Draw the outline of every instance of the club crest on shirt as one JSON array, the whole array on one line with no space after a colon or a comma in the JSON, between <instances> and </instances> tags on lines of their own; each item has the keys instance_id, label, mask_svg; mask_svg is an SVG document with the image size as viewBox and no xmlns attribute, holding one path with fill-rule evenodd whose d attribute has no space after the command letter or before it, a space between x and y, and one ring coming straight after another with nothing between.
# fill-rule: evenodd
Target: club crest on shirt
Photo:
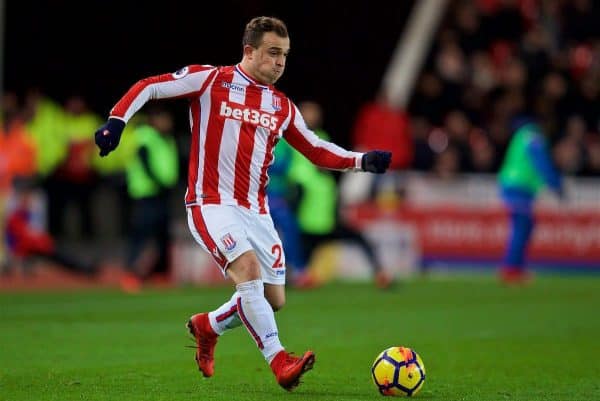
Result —
<instances>
[{"instance_id":1,"label":"club crest on shirt","mask_svg":"<svg viewBox=\"0 0 600 401\"><path fill-rule=\"evenodd\" d=\"M275 111L280 111L281 109L281 98L278 96L274 94L272 96L272 106Z\"/></svg>"},{"instance_id":2,"label":"club crest on shirt","mask_svg":"<svg viewBox=\"0 0 600 401\"><path fill-rule=\"evenodd\" d=\"M221 240L227 251L230 251L235 248L236 244L236 242L230 233L228 233L221 237Z\"/></svg>"},{"instance_id":3,"label":"club crest on shirt","mask_svg":"<svg viewBox=\"0 0 600 401\"><path fill-rule=\"evenodd\" d=\"M182 68L173 73L172 76L175 79L179 79L184 77L188 74L189 70L189 68L190 67L186 66Z\"/></svg>"}]
</instances>

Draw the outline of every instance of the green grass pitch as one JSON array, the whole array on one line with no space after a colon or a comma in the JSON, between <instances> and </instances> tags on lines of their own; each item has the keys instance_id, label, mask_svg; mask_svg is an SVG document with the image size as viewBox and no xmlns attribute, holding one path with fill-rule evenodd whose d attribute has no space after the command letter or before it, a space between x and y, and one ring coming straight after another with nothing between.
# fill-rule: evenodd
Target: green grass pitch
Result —
<instances>
[{"instance_id":1,"label":"green grass pitch","mask_svg":"<svg viewBox=\"0 0 600 401\"><path fill-rule=\"evenodd\" d=\"M425 386L415 398L427 400L600 400L600 277L539 277L533 286L525 288L502 288L490 276L445 279L419 279L404 283L389 291L381 291L368 284L335 283L307 292L289 290L287 306L277 315L280 337L287 348L299 352L311 347L317 355L316 367L304 377L303 384L290 394L280 388L244 327L221 336L216 352L216 375L210 379L203 379L196 368L189 338L184 325L190 314L215 308L231 295L230 288L185 288L165 291L151 290L133 296L114 291L92 291L0 294L0 400L262 400L365 400L382 398L371 381L370 366L377 354L388 346L403 345L414 348L423 358L427 371Z\"/></svg>"}]
</instances>

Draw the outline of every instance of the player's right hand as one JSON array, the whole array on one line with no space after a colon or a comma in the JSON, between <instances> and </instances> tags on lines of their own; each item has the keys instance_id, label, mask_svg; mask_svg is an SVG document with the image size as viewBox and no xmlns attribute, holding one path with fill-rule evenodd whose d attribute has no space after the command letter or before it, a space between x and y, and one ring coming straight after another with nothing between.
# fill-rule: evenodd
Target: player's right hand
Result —
<instances>
[{"instance_id":1,"label":"player's right hand","mask_svg":"<svg viewBox=\"0 0 600 401\"><path fill-rule=\"evenodd\" d=\"M100 150L99 156L103 157L107 155L117 147L120 141L121 134L125 126L125 122L116 118L109 118L107 122L98 129L95 133L95 142Z\"/></svg>"}]
</instances>

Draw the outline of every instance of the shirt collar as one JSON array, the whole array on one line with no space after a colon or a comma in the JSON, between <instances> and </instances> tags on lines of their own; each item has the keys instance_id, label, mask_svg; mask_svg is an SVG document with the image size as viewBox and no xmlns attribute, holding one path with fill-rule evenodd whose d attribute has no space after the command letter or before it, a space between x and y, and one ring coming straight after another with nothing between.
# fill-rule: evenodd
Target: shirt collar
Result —
<instances>
[{"instance_id":1,"label":"shirt collar","mask_svg":"<svg viewBox=\"0 0 600 401\"><path fill-rule=\"evenodd\" d=\"M266 85L258 83L255 79L251 78L249 74L246 73L243 69L240 64L237 64L234 68L242 77L250 83L255 85L263 89L272 89L271 85Z\"/></svg>"}]
</instances>

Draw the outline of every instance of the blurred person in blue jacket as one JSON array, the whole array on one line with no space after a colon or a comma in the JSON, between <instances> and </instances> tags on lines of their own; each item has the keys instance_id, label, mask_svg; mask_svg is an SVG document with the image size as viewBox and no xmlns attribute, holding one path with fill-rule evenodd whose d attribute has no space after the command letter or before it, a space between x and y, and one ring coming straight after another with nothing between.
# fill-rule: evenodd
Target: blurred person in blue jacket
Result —
<instances>
[{"instance_id":1,"label":"blurred person in blue jacket","mask_svg":"<svg viewBox=\"0 0 600 401\"><path fill-rule=\"evenodd\" d=\"M515 125L515 130L511 139L499 172L498 180L501 196L510 215L510 232L507 238L505 255L499 273L500 280L507 284L519 284L529 282L532 276L525 268L526 251L532 235L535 225L533 209L535 199L542 189L546 187L555 193L560 199L564 199L564 190L561 175L553 163L549 145L541 127L532 118L520 118Z\"/></svg>"},{"instance_id":2,"label":"blurred person in blue jacket","mask_svg":"<svg viewBox=\"0 0 600 401\"><path fill-rule=\"evenodd\" d=\"M296 288L309 289L320 285L321 281L309 267L313 254L320 246L333 241L343 241L353 243L359 246L368 260L376 286L383 289L390 288L393 283L393 277L384 267L375 249L362 232L346 224L339 215L338 192L336 179L331 172L317 167L302 155L284 143L279 143L275 149L276 157L269 174L272 179L279 168L286 175L282 180L287 188L287 211L282 206L282 194L272 197L282 190L271 189L268 199L275 224L283 234L287 259L293 269L291 282ZM297 106L307 125L322 140L329 140L330 136L323 128L323 110L321 105L314 101L303 101ZM270 180L269 187L285 187ZM277 162L278 158L287 160ZM287 163L284 169L283 163ZM276 165L282 163L281 167Z\"/></svg>"},{"instance_id":3,"label":"blurred person in blue jacket","mask_svg":"<svg viewBox=\"0 0 600 401\"><path fill-rule=\"evenodd\" d=\"M288 273L292 275L291 282L295 283L298 273L303 271L307 262L302 247L302 238L296 215L298 188L296 184L291 180L289 174L293 164L297 162L297 157L302 155L295 155L295 151L286 141L281 141L274 147L274 162L269 168L269 183L267 190L269 206L274 224L281 236L285 245L285 253L287 265L292 268Z\"/></svg>"}]
</instances>

